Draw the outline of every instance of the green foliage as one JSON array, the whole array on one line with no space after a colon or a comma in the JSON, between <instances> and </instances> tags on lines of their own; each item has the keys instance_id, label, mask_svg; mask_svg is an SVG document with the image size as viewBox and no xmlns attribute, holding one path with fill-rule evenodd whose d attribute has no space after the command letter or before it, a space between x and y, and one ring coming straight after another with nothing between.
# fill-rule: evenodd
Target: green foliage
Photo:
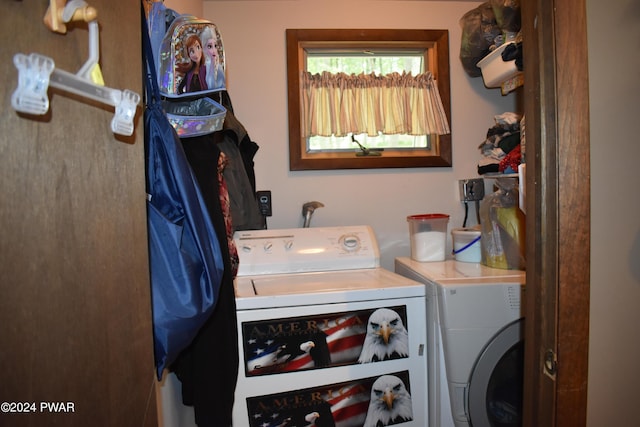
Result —
<instances>
[{"instance_id":1,"label":"green foliage","mask_svg":"<svg viewBox=\"0 0 640 427\"><path fill-rule=\"evenodd\" d=\"M313 74L320 73L327 71L333 74L341 73L352 74L369 74L384 75L396 72L401 74L405 72L415 75L422 73L424 67L422 55L409 55L405 54L399 55L383 55L359 53L351 55L317 55L309 54L307 61L307 70Z\"/></svg>"}]
</instances>

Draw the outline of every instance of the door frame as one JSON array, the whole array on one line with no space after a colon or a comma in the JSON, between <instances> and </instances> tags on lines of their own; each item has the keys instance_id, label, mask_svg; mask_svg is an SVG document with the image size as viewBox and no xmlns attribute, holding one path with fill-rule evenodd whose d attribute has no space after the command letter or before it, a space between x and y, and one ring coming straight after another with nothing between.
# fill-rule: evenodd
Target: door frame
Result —
<instances>
[{"instance_id":1,"label":"door frame","mask_svg":"<svg viewBox=\"0 0 640 427\"><path fill-rule=\"evenodd\" d=\"M527 250L524 405L524 427L549 426L586 426L589 323L590 267L590 160L586 4L586 0L529 0L522 3L522 26L524 41L525 106L527 229Z\"/></svg>"}]
</instances>

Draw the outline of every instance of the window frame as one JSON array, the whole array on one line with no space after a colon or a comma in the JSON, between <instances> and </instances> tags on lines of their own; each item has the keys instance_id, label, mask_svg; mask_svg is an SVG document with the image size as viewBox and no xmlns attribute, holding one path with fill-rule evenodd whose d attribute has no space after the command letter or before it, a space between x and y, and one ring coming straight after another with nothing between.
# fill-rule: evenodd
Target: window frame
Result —
<instances>
[{"instance_id":1,"label":"window frame","mask_svg":"<svg viewBox=\"0 0 640 427\"><path fill-rule=\"evenodd\" d=\"M301 136L300 117L301 113L300 76L305 67L305 49L314 48L356 48L360 49L396 46L401 47L427 47L431 56L427 63L431 64L431 71L436 80L449 125L451 129L451 114L448 30L408 30L386 29L286 29L289 137L289 149L290 171L307 170L432 167L452 167L451 134L434 136L430 149L420 149L384 150L381 156L356 156L357 151L340 153L336 152L308 153L306 139Z\"/></svg>"}]
</instances>

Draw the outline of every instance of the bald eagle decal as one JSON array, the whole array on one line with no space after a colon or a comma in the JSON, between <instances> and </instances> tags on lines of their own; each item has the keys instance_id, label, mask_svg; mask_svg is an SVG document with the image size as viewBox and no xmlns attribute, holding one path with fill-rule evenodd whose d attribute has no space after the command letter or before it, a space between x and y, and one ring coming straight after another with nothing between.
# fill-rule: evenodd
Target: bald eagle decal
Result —
<instances>
[{"instance_id":1,"label":"bald eagle decal","mask_svg":"<svg viewBox=\"0 0 640 427\"><path fill-rule=\"evenodd\" d=\"M287 363L299 356L305 354L309 354L315 367L325 367L330 365L331 361L331 357L327 341L327 335L320 330L310 334L297 336L287 337L282 338L275 357L279 363Z\"/></svg>"},{"instance_id":2,"label":"bald eagle decal","mask_svg":"<svg viewBox=\"0 0 640 427\"><path fill-rule=\"evenodd\" d=\"M333 417L330 404L325 401L319 401L321 402L316 402L311 406L306 408L304 417L305 418L295 425L302 427L337 427Z\"/></svg>"},{"instance_id":3,"label":"bald eagle decal","mask_svg":"<svg viewBox=\"0 0 640 427\"><path fill-rule=\"evenodd\" d=\"M363 427L381 427L405 422L413 419L411 397L403 382L399 377L392 375L383 375L374 382L371 389L371 395L367 415Z\"/></svg>"},{"instance_id":4,"label":"bald eagle decal","mask_svg":"<svg viewBox=\"0 0 640 427\"><path fill-rule=\"evenodd\" d=\"M408 334L401 317L396 311L386 308L382 308L373 312L368 319L365 338L358 361L360 363L366 363L398 358L407 357L409 353Z\"/></svg>"}]
</instances>

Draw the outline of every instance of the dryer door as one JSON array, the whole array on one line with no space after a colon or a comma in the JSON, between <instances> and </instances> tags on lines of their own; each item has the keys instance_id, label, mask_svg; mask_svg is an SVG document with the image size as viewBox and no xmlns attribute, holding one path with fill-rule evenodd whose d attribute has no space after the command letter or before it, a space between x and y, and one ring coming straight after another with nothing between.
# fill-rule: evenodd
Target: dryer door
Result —
<instances>
[{"instance_id":1,"label":"dryer door","mask_svg":"<svg viewBox=\"0 0 640 427\"><path fill-rule=\"evenodd\" d=\"M481 354L471 375L468 396L468 406L471 425L475 427L516 427L522 425L522 393L524 361L523 320L519 320L506 327L498 333Z\"/></svg>"}]
</instances>

